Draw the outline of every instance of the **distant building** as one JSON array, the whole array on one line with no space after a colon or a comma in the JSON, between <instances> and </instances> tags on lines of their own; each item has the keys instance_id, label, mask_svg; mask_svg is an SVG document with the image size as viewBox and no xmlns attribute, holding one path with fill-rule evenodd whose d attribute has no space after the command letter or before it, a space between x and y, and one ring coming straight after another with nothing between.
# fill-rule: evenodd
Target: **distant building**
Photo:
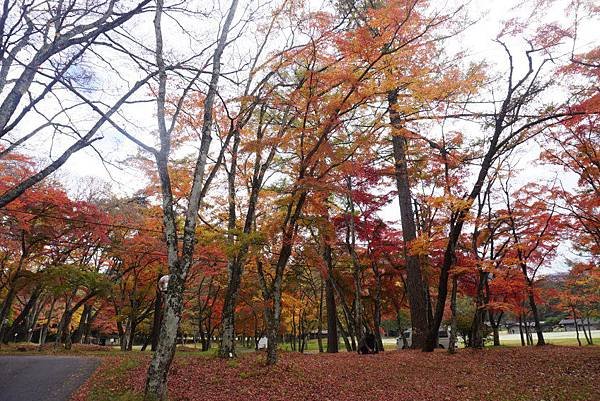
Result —
<instances>
[{"instance_id":1,"label":"distant building","mask_svg":"<svg viewBox=\"0 0 600 401\"><path fill-rule=\"evenodd\" d=\"M506 328L508 334L518 334L520 333L519 328L519 322L506 322L504 325ZM524 333L526 330L526 326L528 327L527 328L530 332L535 331L535 322L531 322L527 321L528 322L522 322L522 329ZM541 325L544 322L540 322Z\"/></svg>"},{"instance_id":2,"label":"distant building","mask_svg":"<svg viewBox=\"0 0 600 401\"><path fill-rule=\"evenodd\" d=\"M558 322L559 327L565 331L576 331L575 324L575 319L563 319ZM589 330L600 330L600 319L590 318L589 321ZM588 319L577 319L577 325L581 331L583 325L585 325L585 328L588 329Z\"/></svg>"},{"instance_id":3,"label":"distant building","mask_svg":"<svg viewBox=\"0 0 600 401\"><path fill-rule=\"evenodd\" d=\"M319 331L315 330L308 332L308 339L317 339L319 336ZM322 339L326 339L328 334L328 331L326 330L321 330L321 337Z\"/></svg>"}]
</instances>

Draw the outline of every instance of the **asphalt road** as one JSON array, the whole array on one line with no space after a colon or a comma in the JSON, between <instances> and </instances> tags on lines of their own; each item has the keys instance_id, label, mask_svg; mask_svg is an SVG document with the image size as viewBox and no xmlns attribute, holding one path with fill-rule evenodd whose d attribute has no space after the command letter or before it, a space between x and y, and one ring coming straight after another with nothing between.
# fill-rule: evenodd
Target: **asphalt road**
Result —
<instances>
[{"instance_id":1,"label":"asphalt road","mask_svg":"<svg viewBox=\"0 0 600 401\"><path fill-rule=\"evenodd\" d=\"M0 356L0 401L67 401L75 390L88 378L98 365L99 360L94 358L54 356Z\"/></svg>"}]
</instances>

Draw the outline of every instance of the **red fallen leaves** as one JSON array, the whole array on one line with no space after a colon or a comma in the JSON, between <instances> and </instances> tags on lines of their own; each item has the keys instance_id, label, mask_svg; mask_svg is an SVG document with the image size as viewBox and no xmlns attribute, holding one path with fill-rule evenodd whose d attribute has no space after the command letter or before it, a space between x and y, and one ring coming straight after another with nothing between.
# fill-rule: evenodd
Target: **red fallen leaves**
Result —
<instances>
[{"instance_id":1,"label":"red fallen leaves","mask_svg":"<svg viewBox=\"0 0 600 401\"><path fill-rule=\"evenodd\" d=\"M282 353L280 365L265 368L262 354L247 354L237 362L202 357L181 356L176 359L169 377L169 395L171 400L190 401L266 401L355 400L452 401L477 400L600 401L600 347L577 348L548 346L543 348L507 348L478 351L464 350L453 356L440 351L429 354L418 351L397 351L376 355L361 356L351 353L309 355ZM121 389L134 389L142 393L147 365L147 361L126 372L119 381ZM90 385L116 365L112 356L72 400L86 400Z\"/></svg>"}]
</instances>

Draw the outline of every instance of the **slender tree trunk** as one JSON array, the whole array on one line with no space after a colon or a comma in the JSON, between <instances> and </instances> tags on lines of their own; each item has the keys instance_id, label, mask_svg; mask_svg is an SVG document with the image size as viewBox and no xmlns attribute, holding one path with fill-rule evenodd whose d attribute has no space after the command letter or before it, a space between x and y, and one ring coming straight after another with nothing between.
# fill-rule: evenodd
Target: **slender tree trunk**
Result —
<instances>
[{"instance_id":1,"label":"slender tree trunk","mask_svg":"<svg viewBox=\"0 0 600 401\"><path fill-rule=\"evenodd\" d=\"M322 340L323 318L323 311L324 289L324 281L322 277L320 279L320 294L319 298L318 317L317 339L318 345L319 353L323 353L324 349Z\"/></svg>"},{"instance_id":2,"label":"slender tree trunk","mask_svg":"<svg viewBox=\"0 0 600 401\"><path fill-rule=\"evenodd\" d=\"M587 329L586 329L584 320L582 317L582 325L581 323L582 330L584 334L585 339L587 344L589 345L591 344L589 339Z\"/></svg>"},{"instance_id":3,"label":"slender tree trunk","mask_svg":"<svg viewBox=\"0 0 600 401\"><path fill-rule=\"evenodd\" d=\"M296 342L297 334L295 316L295 310L296 309L292 308L292 324L291 343L291 347L292 351L296 351Z\"/></svg>"},{"instance_id":4,"label":"slender tree trunk","mask_svg":"<svg viewBox=\"0 0 600 401\"><path fill-rule=\"evenodd\" d=\"M298 347L300 353L304 353L305 347L305 337L306 333L305 332L304 316L303 309L300 313L299 324L299 333L300 331L299 343Z\"/></svg>"},{"instance_id":5,"label":"slender tree trunk","mask_svg":"<svg viewBox=\"0 0 600 401\"><path fill-rule=\"evenodd\" d=\"M239 288L241 283L242 267L242 254L229 256L228 265L228 282L222 315L221 332L221 343L219 349L219 355L226 358L235 357L235 310ZM236 229L236 203L235 180L237 169L237 157L240 140L239 132L236 129L235 134L233 147L231 153L231 164L228 173L228 202L229 206L228 215L228 244L233 248L236 241L232 231Z\"/></svg>"},{"instance_id":6,"label":"slender tree trunk","mask_svg":"<svg viewBox=\"0 0 600 401\"><path fill-rule=\"evenodd\" d=\"M17 316L14 320L11 326L10 330L7 331L9 339L18 340L22 340L26 338L27 334L27 328L28 324L27 322L31 320L31 316L35 311L35 307L37 303L39 296L41 293L41 286L37 286L39 287L34 288L27 302L21 312Z\"/></svg>"},{"instance_id":7,"label":"slender tree trunk","mask_svg":"<svg viewBox=\"0 0 600 401\"><path fill-rule=\"evenodd\" d=\"M208 187L208 183L204 182L204 173L212 139L211 134L213 127L213 107L221 72L221 57L227 44L227 38L239 0L233 0L222 27L212 58L212 70L204 104L200 149L196 160L184 223L181 250L179 244L173 196L169 171L169 160L171 141L171 132L166 123L167 99L167 76L163 50L163 32L161 28L164 0L156 0L156 11L154 17L154 31L156 39L155 56L158 73L158 87L156 99L158 128L160 140L160 150L154 153L158 174L161 182L163 218L170 276L165 302L164 312L157 346L148 369L144 396L146 400L156 399L167 400L167 378L176 347L177 334L182 312L185 283L193 257L196 240L196 227L200 205L203 198L203 191Z\"/></svg>"},{"instance_id":8,"label":"slender tree trunk","mask_svg":"<svg viewBox=\"0 0 600 401\"><path fill-rule=\"evenodd\" d=\"M415 220L412 205L407 163L407 138L402 135L403 123L400 115L397 110L398 104L398 89L388 93L388 98L390 121L393 131L392 135L393 153L395 165L395 173L400 211L407 274L406 285L406 290L409 302L412 328L412 341L411 345L412 349L424 348L429 327L427 317L427 303L424 282L419 257L410 253L408 249L417 236Z\"/></svg>"},{"instance_id":9,"label":"slender tree trunk","mask_svg":"<svg viewBox=\"0 0 600 401\"><path fill-rule=\"evenodd\" d=\"M26 338L26 342L30 343L33 337L33 333L39 318L39 315L45 304L46 299L42 299L37 301L38 305L35 306L34 313L30 315L32 319L28 319L26 328L27 334ZM41 326L40 328L40 335L41 333Z\"/></svg>"},{"instance_id":10,"label":"slender tree trunk","mask_svg":"<svg viewBox=\"0 0 600 401\"><path fill-rule=\"evenodd\" d=\"M327 315L327 353L337 353L338 351L337 314L335 295L335 291L333 283L333 267L331 247L327 242L324 247L324 257L327 267L327 278L325 281L326 303Z\"/></svg>"},{"instance_id":11,"label":"slender tree trunk","mask_svg":"<svg viewBox=\"0 0 600 401\"><path fill-rule=\"evenodd\" d=\"M541 346L545 345L545 342L540 322L538 310L533 291L533 285L532 281L528 279L527 272L527 268L525 264L521 264L522 270L525 277L528 287L528 299L534 320L536 335L537 333L537 345Z\"/></svg>"},{"instance_id":12,"label":"slender tree trunk","mask_svg":"<svg viewBox=\"0 0 600 401\"><path fill-rule=\"evenodd\" d=\"M492 327L493 333L493 345L495 346L499 346L501 345L499 337L499 330L500 322L502 318L504 312L500 312L498 316L497 321L495 315L492 313L489 314L490 318L490 323Z\"/></svg>"},{"instance_id":13,"label":"slender tree trunk","mask_svg":"<svg viewBox=\"0 0 600 401\"><path fill-rule=\"evenodd\" d=\"M355 333L359 341L364 337L364 313L362 303L362 282L361 284L362 268L358 256L356 253L356 237L354 217L355 217L355 208L352 196L352 180L349 175L346 179L346 187L348 191L347 201L349 208L349 216L347 216L347 225L346 246L351 257L353 269L354 293L354 323Z\"/></svg>"},{"instance_id":14,"label":"slender tree trunk","mask_svg":"<svg viewBox=\"0 0 600 401\"><path fill-rule=\"evenodd\" d=\"M576 331L576 335L577 341L579 346L582 346L580 339L578 323L577 322L577 317L576 312L574 307L571 307L573 316L574 324Z\"/></svg>"},{"instance_id":15,"label":"slender tree trunk","mask_svg":"<svg viewBox=\"0 0 600 401\"><path fill-rule=\"evenodd\" d=\"M205 345L203 347L203 351L209 351L211 347L212 343L212 334L210 331L210 329L207 329L208 336L207 334L207 336Z\"/></svg>"},{"instance_id":16,"label":"slender tree trunk","mask_svg":"<svg viewBox=\"0 0 600 401\"><path fill-rule=\"evenodd\" d=\"M523 332L522 321L522 314L519 314L519 331L520 335L521 345L524 346L526 345Z\"/></svg>"},{"instance_id":17,"label":"slender tree trunk","mask_svg":"<svg viewBox=\"0 0 600 401\"><path fill-rule=\"evenodd\" d=\"M449 340L448 353L453 354L456 352L457 346L457 304L456 306L457 298L457 278L455 274L452 279L451 302L451 329L450 336Z\"/></svg>"},{"instance_id":18,"label":"slender tree trunk","mask_svg":"<svg viewBox=\"0 0 600 401\"><path fill-rule=\"evenodd\" d=\"M136 334L137 324L136 320L134 319L131 324L130 330L127 343L127 351L132 351L135 338Z\"/></svg>"},{"instance_id":19,"label":"slender tree trunk","mask_svg":"<svg viewBox=\"0 0 600 401\"><path fill-rule=\"evenodd\" d=\"M151 335L151 350L154 351L156 350L158 343L158 339L162 318L162 302L164 295L158 288L158 284L157 286L156 293L155 297L153 319L153 323Z\"/></svg>"},{"instance_id":20,"label":"slender tree trunk","mask_svg":"<svg viewBox=\"0 0 600 401\"><path fill-rule=\"evenodd\" d=\"M92 325L95 320L100 312L102 308L98 308L97 310L89 315L87 322L84 329L84 335L83 342L87 344L89 344L91 340L89 338L91 334L92 330Z\"/></svg>"},{"instance_id":21,"label":"slender tree trunk","mask_svg":"<svg viewBox=\"0 0 600 401\"><path fill-rule=\"evenodd\" d=\"M377 266L374 266L374 269L376 281L376 287L374 301L374 333L377 343L378 351L383 353L384 349L380 330L381 326L381 292L382 290L381 275Z\"/></svg>"},{"instance_id":22,"label":"slender tree trunk","mask_svg":"<svg viewBox=\"0 0 600 401\"><path fill-rule=\"evenodd\" d=\"M14 298L16 292L14 286L9 284L9 289L1 309L0 310L0 342L7 344L9 340L9 331L8 320Z\"/></svg>"},{"instance_id":23,"label":"slender tree trunk","mask_svg":"<svg viewBox=\"0 0 600 401\"><path fill-rule=\"evenodd\" d=\"M342 338L344 342L345 347L347 352L351 352L354 351L354 350L351 344L348 339L349 335L348 334L345 330L339 319L336 318L337 322L338 320L340 330L342 334Z\"/></svg>"},{"instance_id":24,"label":"slender tree trunk","mask_svg":"<svg viewBox=\"0 0 600 401\"><path fill-rule=\"evenodd\" d=\"M353 325L353 320L351 316L351 313L349 308L343 308L344 312L344 316L346 323L347 330L346 332L350 342L351 343L352 351L356 351L356 345L354 332ZM342 329L342 327L340 324L340 329Z\"/></svg>"},{"instance_id":25,"label":"slender tree trunk","mask_svg":"<svg viewBox=\"0 0 600 401\"><path fill-rule=\"evenodd\" d=\"M46 322L41 331L39 341L39 349L41 350L46 341L47 334L49 329L53 313L56 300L56 297L53 297L51 303L50 308L46 316Z\"/></svg>"},{"instance_id":26,"label":"slender tree trunk","mask_svg":"<svg viewBox=\"0 0 600 401\"><path fill-rule=\"evenodd\" d=\"M20 277L21 271L29 254L29 248L27 245L25 237L25 233L22 229L20 237L20 241L21 253L15 270L12 275L9 275L8 282L8 290L1 308L0 309L0 343L4 343L7 344L9 340L8 335L9 329L8 324L8 320L16 292L17 281Z\"/></svg>"}]
</instances>

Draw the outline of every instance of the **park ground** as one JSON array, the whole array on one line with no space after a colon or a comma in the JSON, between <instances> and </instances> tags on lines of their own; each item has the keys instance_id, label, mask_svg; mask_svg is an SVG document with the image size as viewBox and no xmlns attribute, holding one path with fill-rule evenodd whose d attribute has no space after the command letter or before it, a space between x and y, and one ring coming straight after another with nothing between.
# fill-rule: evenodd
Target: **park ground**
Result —
<instances>
[{"instance_id":1,"label":"park ground","mask_svg":"<svg viewBox=\"0 0 600 401\"><path fill-rule=\"evenodd\" d=\"M279 365L266 368L264 354L240 348L240 357L235 360L219 360L214 349L202 353L191 344L180 347L170 373L169 389L170 401L303 400L350 400L455 401L472 400L503 401L600 401L600 346L577 347L577 340L569 333L548 333L547 339L552 345L544 347L516 347L520 342L518 335L501 335L502 347L495 348L489 347L480 351L462 349L455 355L449 355L442 349L430 354L417 351L396 351L393 339L385 339L386 352L378 355L361 356L354 353L318 354L316 341L310 342L307 354L282 351ZM141 401L147 366L151 353L135 351L126 353L108 347L75 345L70 352L48 344L41 353L61 357L65 356L99 359L99 368L72 397L71 401ZM0 347L0 355L40 355L36 345L13 345ZM598 333L592 332L598 344Z\"/></svg>"},{"instance_id":2,"label":"park ground","mask_svg":"<svg viewBox=\"0 0 600 401\"><path fill-rule=\"evenodd\" d=\"M442 350L431 353L416 351L389 351L376 355L363 356L352 353L326 354L303 354L282 351L279 363L273 367L266 367L264 353L245 353L235 360L220 360L212 353L178 352L169 376L169 399L175 401L254 401L366 400L441 401L600 401L600 346L577 347L548 345L544 347L502 347L477 351L463 349L453 356ZM105 355L99 368L73 396L72 401L102 401L106 400L127 401L141 400L149 354L133 352L126 354Z\"/></svg>"}]
</instances>

